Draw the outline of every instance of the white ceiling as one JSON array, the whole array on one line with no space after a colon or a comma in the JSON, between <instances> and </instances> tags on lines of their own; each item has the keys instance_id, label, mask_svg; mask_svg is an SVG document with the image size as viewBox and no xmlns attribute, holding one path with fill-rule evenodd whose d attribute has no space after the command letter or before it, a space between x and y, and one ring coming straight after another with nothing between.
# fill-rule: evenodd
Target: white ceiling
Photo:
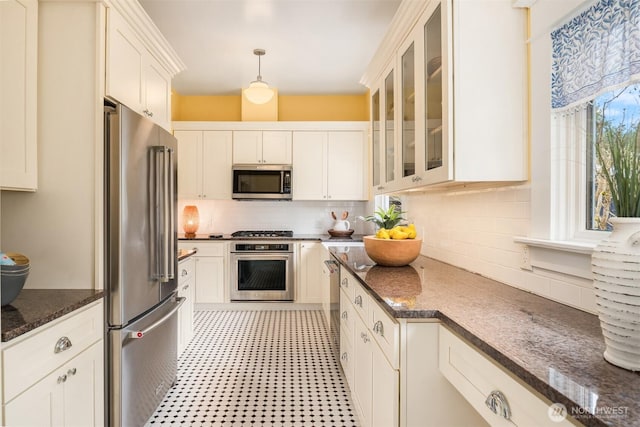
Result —
<instances>
[{"instance_id":1,"label":"white ceiling","mask_svg":"<svg viewBox=\"0 0 640 427\"><path fill-rule=\"evenodd\" d=\"M278 88L280 95L325 94L361 94L366 90L359 82L383 37L401 0L140 0L141 4L188 68L173 79L173 87L180 95L239 95L242 87L246 87L258 75L258 57L252 53L255 48L266 49L266 55L261 58L261 73L264 81Z\"/></svg>"}]
</instances>

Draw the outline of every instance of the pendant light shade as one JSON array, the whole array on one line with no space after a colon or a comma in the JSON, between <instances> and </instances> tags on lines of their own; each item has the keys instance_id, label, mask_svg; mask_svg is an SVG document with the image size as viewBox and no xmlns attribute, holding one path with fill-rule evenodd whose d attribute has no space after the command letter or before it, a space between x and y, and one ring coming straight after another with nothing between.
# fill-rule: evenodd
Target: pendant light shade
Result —
<instances>
[{"instance_id":1,"label":"pendant light shade","mask_svg":"<svg viewBox=\"0 0 640 427\"><path fill-rule=\"evenodd\" d=\"M253 53L258 56L259 64L257 79L250 83L249 87L243 91L244 96L253 104L263 104L268 102L274 97L274 90L269 87L266 82L262 81L262 77L260 73L260 57L266 53L264 49L254 49Z\"/></svg>"}]
</instances>

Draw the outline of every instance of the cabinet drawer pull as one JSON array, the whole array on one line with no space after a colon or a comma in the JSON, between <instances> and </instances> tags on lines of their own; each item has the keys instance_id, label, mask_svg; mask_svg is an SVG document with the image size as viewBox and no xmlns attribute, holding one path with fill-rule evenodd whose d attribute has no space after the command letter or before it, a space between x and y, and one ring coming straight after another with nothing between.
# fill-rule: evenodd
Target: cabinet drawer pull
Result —
<instances>
[{"instance_id":1,"label":"cabinet drawer pull","mask_svg":"<svg viewBox=\"0 0 640 427\"><path fill-rule=\"evenodd\" d=\"M347 311L343 311L341 315L341 318L346 320L348 318L348 314Z\"/></svg>"},{"instance_id":2,"label":"cabinet drawer pull","mask_svg":"<svg viewBox=\"0 0 640 427\"><path fill-rule=\"evenodd\" d=\"M486 406L495 414L509 421L511 417L511 412L510 407L506 398L503 393L498 390L495 390L490 393L485 402Z\"/></svg>"},{"instance_id":3,"label":"cabinet drawer pull","mask_svg":"<svg viewBox=\"0 0 640 427\"><path fill-rule=\"evenodd\" d=\"M367 334L363 332L361 332L361 337L364 343L365 343L369 342L369 338Z\"/></svg>"},{"instance_id":4,"label":"cabinet drawer pull","mask_svg":"<svg viewBox=\"0 0 640 427\"><path fill-rule=\"evenodd\" d=\"M361 295L357 295L354 300L354 304L359 305L362 309L362 297Z\"/></svg>"},{"instance_id":5,"label":"cabinet drawer pull","mask_svg":"<svg viewBox=\"0 0 640 427\"><path fill-rule=\"evenodd\" d=\"M73 369L69 369L67 373L68 376L72 376L76 374L77 373L77 369L75 368L71 368Z\"/></svg>"},{"instance_id":6,"label":"cabinet drawer pull","mask_svg":"<svg viewBox=\"0 0 640 427\"><path fill-rule=\"evenodd\" d=\"M341 360L346 361L348 361L348 355L345 351L341 356Z\"/></svg>"},{"instance_id":7,"label":"cabinet drawer pull","mask_svg":"<svg viewBox=\"0 0 640 427\"><path fill-rule=\"evenodd\" d=\"M379 335L382 336L384 336L384 330L383 323L379 320L374 324L373 329L373 331Z\"/></svg>"},{"instance_id":8,"label":"cabinet drawer pull","mask_svg":"<svg viewBox=\"0 0 640 427\"><path fill-rule=\"evenodd\" d=\"M341 283L342 283L343 286L348 288L348 282L347 278L343 278Z\"/></svg>"},{"instance_id":9,"label":"cabinet drawer pull","mask_svg":"<svg viewBox=\"0 0 640 427\"><path fill-rule=\"evenodd\" d=\"M54 348L54 353L59 353L68 349L73 346L69 338L65 336L64 336L60 338L59 338Z\"/></svg>"},{"instance_id":10,"label":"cabinet drawer pull","mask_svg":"<svg viewBox=\"0 0 640 427\"><path fill-rule=\"evenodd\" d=\"M188 275L188 273L186 269L183 269L181 273L182 278L183 277L187 275Z\"/></svg>"},{"instance_id":11,"label":"cabinet drawer pull","mask_svg":"<svg viewBox=\"0 0 640 427\"><path fill-rule=\"evenodd\" d=\"M67 378L67 376L68 375L64 374L60 376L59 376L57 380L57 383L60 384L66 382Z\"/></svg>"}]
</instances>

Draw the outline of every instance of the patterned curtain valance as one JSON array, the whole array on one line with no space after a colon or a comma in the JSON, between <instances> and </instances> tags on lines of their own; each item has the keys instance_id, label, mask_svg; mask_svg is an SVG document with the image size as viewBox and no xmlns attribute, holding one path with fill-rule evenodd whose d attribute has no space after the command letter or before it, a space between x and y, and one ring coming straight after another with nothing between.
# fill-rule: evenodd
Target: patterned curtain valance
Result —
<instances>
[{"instance_id":1,"label":"patterned curtain valance","mask_svg":"<svg viewBox=\"0 0 640 427\"><path fill-rule=\"evenodd\" d=\"M559 109L589 100L608 89L626 83L640 76L640 0L601 0L551 34L553 47L552 86L552 108Z\"/></svg>"}]
</instances>

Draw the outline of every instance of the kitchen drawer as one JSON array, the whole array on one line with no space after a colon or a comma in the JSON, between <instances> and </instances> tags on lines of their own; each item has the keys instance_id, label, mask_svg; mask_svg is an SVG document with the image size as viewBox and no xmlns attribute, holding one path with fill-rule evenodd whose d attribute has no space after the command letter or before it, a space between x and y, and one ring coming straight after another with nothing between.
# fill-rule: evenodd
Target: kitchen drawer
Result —
<instances>
[{"instance_id":1,"label":"kitchen drawer","mask_svg":"<svg viewBox=\"0 0 640 427\"><path fill-rule=\"evenodd\" d=\"M21 338L17 338L15 343L9 342L3 349L4 401L7 402L60 366L64 364L90 346L103 338L103 305L100 301L87 307L75 311L35 330ZM71 345L56 353L56 344L67 337Z\"/></svg>"},{"instance_id":2,"label":"kitchen drawer","mask_svg":"<svg viewBox=\"0 0 640 427\"><path fill-rule=\"evenodd\" d=\"M184 249L196 249L197 252L194 256L200 257L203 256L218 256L222 257L225 253L226 243L222 242L216 242L204 241L194 240L196 241L183 242L179 243L179 248Z\"/></svg>"},{"instance_id":3,"label":"kitchen drawer","mask_svg":"<svg viewBox=\"0 0 640 427\"><path fill-rule=\"evenodd\" d=\"M442 373L490 425L507 427L520 426L533 426L537 427L550 426L573 426L568 420L553 421L549 418L548 413L551 403L514 377L460 338L441 325L439 331L439 368ZM505 397L511 412L511 418L508 420L492 412L485 402L490 394L498 390Z\"/></svg>"},{"instance_id":4,"label":"kitchen drawer","mask_svg":"<svg viewBox=\"0 0 640 427\"><path fill-rule=\"evenodd\" d=\"M342 367L347 383L351 389L353 388L354 370L354 354L353 341L349 338L353 337L341 326L340 335L340 363Z\"/></svg>"},{"instance_id":5,"label":"kitchen drawer","mask_svg":"<svg viewBox=\"0 0 640 427\"><path fill-rule=\"evenodd\" d=\"M195 275L195 263L194 258L190 257L180 262L179 261L178 270L178 283L179 285L194 277Z\"/></svg>"},{"instance_id":6,"label":"kitchen drawer","mask_svg":"<svg viewBox=\"0 0 640 427\"><path fill-rule=\"evenodd\" d=\"M360 284L354 282L353 286L354 290L352 301L355 311L359 314L365 325L370 326L370 307L372 303L371 297L369 295Z\"/></svg>"},{"instance_id":7,"label":"kitchen drawer","mask_svg":"<svg viewBox=\"0 0 640 427\"><path fill-rule=\"evenodd\" d=\"M355 331L355 317L357 315L351 301L345 292L341 289L340 296L340 325L345 334L347 334L353 343ZM341 334L343 333L341 330Z\"/></svg>"},{"instance_id":8,"label":"kitchen drawer","mask_svg":"<svg viewBox=\"0 0 640 427\"><path fill-rule=\"evenodd\" d=\"M340 287L345 293L348 298L352 303L357 279L347 271L344 267L340 267Z\"/></svg>"},{"instance_id":9,"label":"kitchen drawer","mask_svg":"<svg viewBox=\"0 0 640 427\"><path fill-rule=\"evenodd\" d=\"M399 324L387 314L379 304L371 299L370 309L371 315L371 330L376 341L391 365L395 369L399 369Z\"/></svg>"}]
</instances>

